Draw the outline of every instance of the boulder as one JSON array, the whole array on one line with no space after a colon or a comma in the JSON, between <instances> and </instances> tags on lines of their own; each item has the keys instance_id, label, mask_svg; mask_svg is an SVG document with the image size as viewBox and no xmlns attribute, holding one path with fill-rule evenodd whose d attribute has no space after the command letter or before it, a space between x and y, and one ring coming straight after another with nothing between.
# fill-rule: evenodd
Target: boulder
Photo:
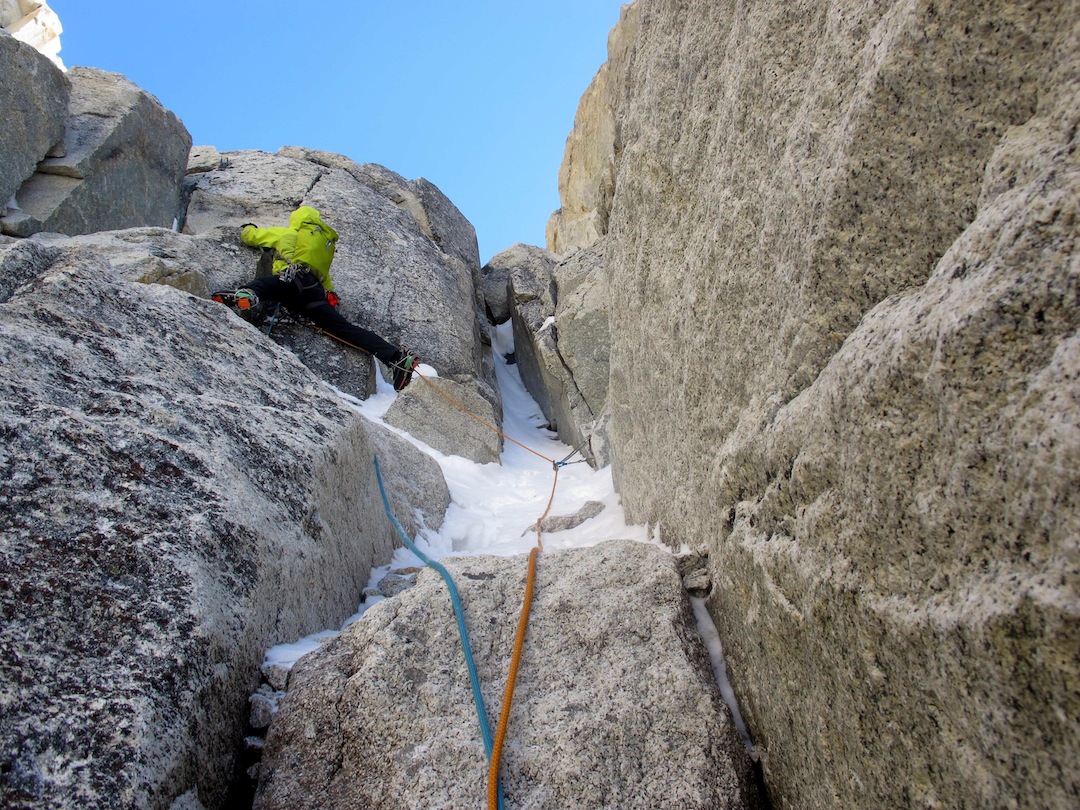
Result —
<instances>
[{"instance_id":1,"label":"boulder","mask_svg":"<svg viewBox=\"0 0 1080 810\"><path fill-rule=\"evenodd\" d=\"M594 172L598 213L606 209L605 267L611 278L608 422L614 476L630 521L649 524L672 547L708 548L712 611L721 632L733 683L762 759L772 803L780 809L836 805L1068 807L1080 781L1076 652L1080 595L1076 556L1079 438L1076 286L1078 31L1074 5L867 4L854 1L739 4L661 0L625 6L609 52L605 96L618 133L611 207L604 209L606 173ZM606 154L608 135L603 119L596 126L595 154Z\"/></svg>"},{"instance_id":2,"label":"boulder","mask_svg":"<svg viewBox=\"0 0 1080 810\"><path fill-rule=\"evenodd\" d=\"M624 541L540 556L526 642L501 759L502 788L507 807L732 808L759 807L750 760L723 703L673 559L655 546ZM257 809L482 807L487 794L487 761L450 600L440 576L425 568L413 587L370 608L357 623L295 665L285 701L270 727L255 804ZM445 559L470 617L470 639L490 718L494 722L512 649L527 565L525 556Z\"/></svg>"},{"instance_id":3,"label":"boulder","mask_svg":"<svg viewBox=\"0 0 1080 810\"><path fill-rule=\"evenodd\" d=\"M193 146L189 152L186 174L190 175L221 168L223 164L223 158L217 149L211 146Z\"/></svg>"},{"instance_id":4,"label":"boulder","mask_svg":"<svg viewBox=\"0 0 1080 810\"><path fill-rule=\"evenodd\" d=\"M0 74L6 78L0 85L0 131L4 132L0 155L0 206L12 199L21 185L34 174L37 165L63 137L71 86L62 71L32 47L11 36L0 33ZM1 206L0 215L7 213Z\"/></svg>"},{"instance_id":5,"label":"boulder","mask_svg":"<svg viewBox=\"0 0 1080 810\"><path fill-rule=\"evenodd\" d=\"M138 283L138 251L180 264L200 249L226 257L226 248L169 232L149 230L102 235L112 250L84 241L34 238L0 250L0 434L0 611L5 618L0 628L0 803L7 807L118 808L219 807L224 800L265 648L339 624L353 612L372 567L387 564L398 539L383 510L374 475L374 448L402 443L362 420L286 351L220 306L167 285ZM419 473L399 446L392 488L401 490L401 517L438 525L433 506L446 492L417 500L395 477L434 479L434 461Z\"/></svg>"},{"instance_id":6,"label":"boulder","mask_svg":"<svg viewBox=\"0 0 1080 810\"><path fill-rule=\"evenodd\" d=\"M510 280L512 270L526 271L518 285L524 287L526 278L539 279L550 276L551 269L560 259L554 254L534 246L518 243L496 254L482 269L482 290L485 310L493 323L500 324L511 318L511 303Z\"/></svg>"},{"instance_id":7,"label":"boulder","mask_svg":"<svg viewBox=\"0 0 1080 810\"><path fill-rule=\"evenodd\" d=\"M499 253L483 266L481 273L482 292L484 300L485 312L490 322L497 325L506 322L510 317L508 278L508 268L499 266L496 261L503 253Z\"/></svg>"},{"instance_id":8,"label":"boulder","mask_svg":"<svg viewBox=\"0 0 1080 810\"><path fill-rule=\"evenodd\" d=\"M73 258L90 257L107 261L123 279L145 283L165 284L203 298L210 294L208 269L238 271L248 261L247 251L233 234L221 232L199 237L185 236L164 228L137 228L126 230L95 233L72 237L49 233L40 234L16 244L3 258L4 267L20 267L26 259L42 252L56 252ZM16 279L21 279L22 273L14 270Z\"/></svg>"},{"instance_id":9,"label":"boulder","mask_svg":"<svg viewBox=\"0 0 1080 810\"><path fill-rule=\"evenodd\" d=\"M175 227L181 215L182 185L192 139L180 120L156 99L120 75L90 68L75 68L68 72L71 88L62 156L46 158L17 192L20 209L0 219L4 234L24 237L44 230L72 235L143 226Z\"/></svg>"},{"instance_id":10,"label":"boulder","mask_svg":"<svg viewBox=\"0 0 1080 810\"><path fill-rule=\"evenodd\" d=\"M599 515L605 508L603 503L596 501L587 501L575 514L567 515L549 516L542 521L538 521L542 533L552 533L564 531L577 527L586 521ZM536 532L538 524L534 524L526 529L525 534Z\"/></svg>"},{"instance_id":11,"label":"boulder","mask_svg":"<svg viewBox=\"0 0 1080 810\"><path fill-rule=\"evenodd\" d=\"M399 428L444 454L461 456L477 463L499 463L503 437L492 428L499 428L500 418L488 401L475 392L474 387L448 378L440 377L429 381L415 381L397 397L386 413L384 419L387 424Z\"/></svg>"}]
</instances>

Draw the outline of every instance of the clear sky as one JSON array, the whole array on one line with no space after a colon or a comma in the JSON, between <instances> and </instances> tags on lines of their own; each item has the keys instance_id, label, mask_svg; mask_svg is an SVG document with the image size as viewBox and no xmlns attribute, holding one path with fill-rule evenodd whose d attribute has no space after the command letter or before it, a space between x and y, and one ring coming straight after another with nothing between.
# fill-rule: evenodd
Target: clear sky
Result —
<instances>
[{"instance_id":1,"label":"clear sky","mask_svg":"<svg viewBox=\"0 0 1080 810\"><path fill-rule=\"evenodd\" d=\"M173 2L158 0L47 0L63 24L61 58L67 67L88 66L120 73L155 96L182 120L196 143L221 150L256 149L273 152L288 144L341 153L359 163L378 163L410 179L423 177L438 186L476 228L482 262L518 241L544 247L546 220L558 206L558 170L580 97L606 57L607 34L619 18L621 0L326 0L308 3L280 0L232 0Z\"/></svg>"}]
</instances>

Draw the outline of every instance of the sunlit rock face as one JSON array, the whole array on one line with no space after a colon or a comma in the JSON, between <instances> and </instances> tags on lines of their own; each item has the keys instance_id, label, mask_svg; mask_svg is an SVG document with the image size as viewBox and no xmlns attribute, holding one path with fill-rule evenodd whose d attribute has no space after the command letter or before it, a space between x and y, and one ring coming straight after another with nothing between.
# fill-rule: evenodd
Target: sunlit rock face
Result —
<instances>
[{"instance_id":1,"label":"sunlit rock face","mask_svg":"<svg viewBox=\"0 0 1080 810\"><path fill-rule=\"evenodd\" d=\"M142 226L176 227L182 215L182 186L192 139L181 121L155 98L120 75L92 68L74 68L65 75L70 89L62 139L49 154L43 154L33 173L19 186L14 198L18 206L0 219L0 229L7 235L24 237L41 232L57 232L71 235ZM38 117L38 110L25 110L27 116ZM27 72L17 74L21 82Z\"/></svg>"},{"instance_id":2,"label":"sunlit rock face","mask_svg":"<svg viewBox=\"0 0 1080 810\"><path fill-rule=\"evenodd\" d=\"M63 28L57 14L44 2L37 0L0 0L0 27L15 38L28 44L43 54L62 70L66 69L59 55L61 48L60 38Z\"/></svg>"},{"instance_id":3,"label":"sunlit rock face","mask_svg":"<svg viewBox=\"0 0 1080 810\"><path fill-rule=\"evenodd\" d=\"M1072 3L996 6L819 2L737 4L656 0L625 7L604 68L583 100L562 173L563 209L549 230L549 249L602 251L609 285L610 371L604 411L617 483L632 520L650 523L671 546L708 549L715 588L710 600L772 795L779 807L928 805L1065 807L1078 784L1078 569L1080 434L1077 257L1078 16Z\"/></svg>"},{"instance_id":4,"label":"sunlit rock face","mask_svg":"<svg viewBox=\"0 0 1080 810\"><path fill-rule=\"evenodd\" d=\"M546 247L557 254L567 254L575 248L591 246L608 231L610 210L614 193L619 140L612 94L616 90L618 75L637 34L637 13L626 13L629 3L618 24L612 28L608 40L609 59L599 70L580 100L572 130L568 136L558 178L560 208L551 215L546 228Z\"/></svg>"},{"instance_id":5,"label":"sunlit rock face","mask_svg":"<svg viewBox=\"0 0 1080 810\"><path fill-rule=\"evenodd\" d=\"M17 81L7 80L0 84L0 123L5 135L0 151L0 218L7 212L20 186L33 175L38 164L60 144L64 136L71 86L64 74L33 48L12 37L0 34L0 75L11 78L19 77Z\"/></svg>"}]
</instances>

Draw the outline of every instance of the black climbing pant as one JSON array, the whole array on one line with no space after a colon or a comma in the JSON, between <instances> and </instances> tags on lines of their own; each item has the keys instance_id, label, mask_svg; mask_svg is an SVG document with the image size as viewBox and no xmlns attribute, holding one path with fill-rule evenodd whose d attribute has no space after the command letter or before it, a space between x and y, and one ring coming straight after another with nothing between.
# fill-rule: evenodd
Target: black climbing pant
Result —
<instances>
[{"instance_id":1,"label":"black climbing pant","mask_svg":"<svg viewBox=\"0 0 1080 810\"><path fill-rule=\"evenodd\" d=\"M308 319L321 329L347 343L365 350L387 365L398 359L401 354L397 348L376 334L350 322L327 302L325 289L312 271L300 271L288 282L275 275L258 277L244 286L254 292L261 302L279 302L294 313Z\"/></svg>"}]
</instances>

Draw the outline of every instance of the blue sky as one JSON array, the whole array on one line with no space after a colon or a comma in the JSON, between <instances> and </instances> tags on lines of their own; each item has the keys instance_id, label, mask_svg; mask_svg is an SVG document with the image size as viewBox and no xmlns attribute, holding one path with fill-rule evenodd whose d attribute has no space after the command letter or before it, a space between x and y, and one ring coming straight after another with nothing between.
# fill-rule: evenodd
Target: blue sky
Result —
<instances>
[{"instance_id":1,"label":"blue sky","mask_svg":"<svg viewBox=\"0 0 1080 810\"><path fill-rule=\"evenodd\" d=\"M423 177L440 187L476 228L482 262L518 241L543 246L546 220L558 206L558 170L580 97L606 57L607 34L619 18L620 0L546 0L542 2L401 0L330 0L308 4L275 0L231 0L180 2L47 0L63 24L61 57L67 67L88 66L120 73L155 96L182 119L197 145L274 151L287 144L338 152L360 163L378 163L410 179Z\"/></svg>"}]
</instances>

